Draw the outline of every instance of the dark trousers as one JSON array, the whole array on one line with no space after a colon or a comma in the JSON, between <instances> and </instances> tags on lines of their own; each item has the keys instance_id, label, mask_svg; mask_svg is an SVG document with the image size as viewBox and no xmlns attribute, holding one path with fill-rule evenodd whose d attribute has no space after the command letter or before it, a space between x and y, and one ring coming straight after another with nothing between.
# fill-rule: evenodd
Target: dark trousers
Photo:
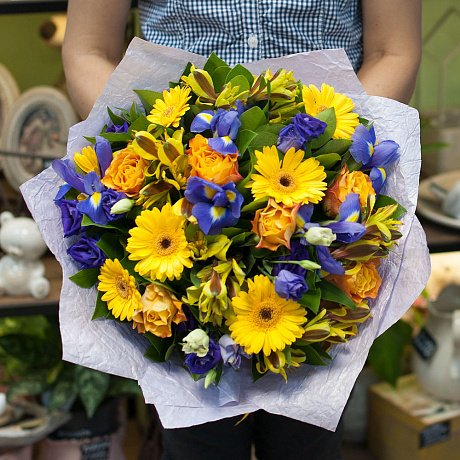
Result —
<instances>
[{"instance_id":1,"label":"dark trousers","mask_svg":"<svg viewBox=\"0 0 460 460\"><path fill-rule=\"evenodd\" d=\"M157 443L161 438L162 453L157 452L157 456L143 456L142 460L157 458L163 460L250 460L252 443L255 447L257 460L340 460L340 449L342 433L342 423L334 433L312 425L285 417L271 414L261 410L251 414L238 425L243 416L234 417L191 427L175 429L164 429L158 420L157 425L160 436L156 436ZM154 446L150 445L150 455L152 450Z\"/></svg>"}]
</instances>

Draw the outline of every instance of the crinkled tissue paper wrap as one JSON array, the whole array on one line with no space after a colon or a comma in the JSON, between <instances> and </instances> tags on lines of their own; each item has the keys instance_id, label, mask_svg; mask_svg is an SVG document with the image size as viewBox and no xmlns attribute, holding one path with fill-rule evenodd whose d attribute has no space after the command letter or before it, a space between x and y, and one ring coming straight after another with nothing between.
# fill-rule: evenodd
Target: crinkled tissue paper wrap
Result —
<instances>
[{"instance_id":1,"label":"crinkled tissue paper wrap","mask_svg":"<svg viewBox=\"0 0 460 460\"><path fill-rule=\"evenodd\" d=\"M109 373L137 380L143 391L146 402L155 405L165 428L186 427L262 409L306 422L331 430L335 430L354 383L363 366L373 340L399 319L411 305L425 286L430 270L429 256L424 233L415 215L420 166L419 116L415 109L389 99L367 96L359 82L343 50L338 49L298 54L244 64L256 75L269 68L274 71L280 68L294 71L295 78L318 87L324 82L352 98L359 115L374 121L378 140L393 139L401 145L401 158L388 173L387 184L382 192L393 197L408 210L403 219L402 236L398 245L382 263L380 270L383 280L377 301L370 302L372 317L359 327L359 335L345 344L334 345L331 351L333 362L330 366L317 367L305 365L289 376L287 384L280 375L271 374L253 383L248 359L240 373L225 367L220 384L204 389L203 380L195 382L179 362L154 363L142 356L150 344L142 335L132 330L130 325L102 319L91 321L97 293L96 288L82 289L67 279L79 269L65 251L75 239L64 239L60 211L53 201L62 181L50 167L20 188L45 241L62 266L64 279L60 302L60 323L63 345L63 359L75 363ZM99 135L104 125L110 122L106 107L129 109L135 96L133 89L147 89L162 91L168 88L169 81L178 81L188 61L200 69L207 58L181 50L169 48L134 39L125 56L109 80L87 119L71 128L67 150L67 157L89 145L83 136Z\"/></svg>"}]
</instances>

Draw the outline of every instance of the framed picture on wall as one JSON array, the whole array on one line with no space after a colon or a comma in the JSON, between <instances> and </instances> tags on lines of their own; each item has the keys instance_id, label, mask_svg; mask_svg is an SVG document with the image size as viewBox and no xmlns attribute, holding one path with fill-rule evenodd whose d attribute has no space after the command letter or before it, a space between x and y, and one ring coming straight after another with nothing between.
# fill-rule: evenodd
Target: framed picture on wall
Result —
<instances>
[{"instance_id":1,"label":"framed picture on wall","mask_svg":"<svg viewBox=\"0 0 460 460\"><path fill-rule=\"evenodd\" d=\"M10 107L4 121L4 134L1 139L1 150L5 152L2 158L2 165L5 177L12 187L18 190L20 185L33 177L49 166L54 158L62 158L66 153L66 146L69 128L79 120L68 98L58 89L46 86L38 86L24 92Z\"/></svg>"},{"instance_id":2,"label":"framed picture on wall","mask_svg":"<svg viewBox=\"0 0 460 460\"><path fill-rule=\"evenodd\" d=\"M2 132L3 128L4 121L9 108L12 104L20 95L20 91L17 83L13 76L9 71L4 65L0 64L0 137Z\"/></svg>"}]
</instances>

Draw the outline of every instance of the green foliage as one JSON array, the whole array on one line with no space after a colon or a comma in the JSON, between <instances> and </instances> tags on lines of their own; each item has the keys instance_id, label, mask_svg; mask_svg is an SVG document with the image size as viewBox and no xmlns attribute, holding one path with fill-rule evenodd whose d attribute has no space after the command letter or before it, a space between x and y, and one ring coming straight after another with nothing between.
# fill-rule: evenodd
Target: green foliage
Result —
<instances>
[{"instance_id":1,"label":"green foliage","mask_svg":"<svg viewBox=\"0 0 460 460\"><path fill-rule=\"evenodd\" d=\"M375 340L370 349L368 357L368 362L374 371L380 378L394 386L398 378L401 374L402 365L401 364L404 350L411 342L412 328L405 320L400 320L392 326Z\"/></svg>"}]
</instances>

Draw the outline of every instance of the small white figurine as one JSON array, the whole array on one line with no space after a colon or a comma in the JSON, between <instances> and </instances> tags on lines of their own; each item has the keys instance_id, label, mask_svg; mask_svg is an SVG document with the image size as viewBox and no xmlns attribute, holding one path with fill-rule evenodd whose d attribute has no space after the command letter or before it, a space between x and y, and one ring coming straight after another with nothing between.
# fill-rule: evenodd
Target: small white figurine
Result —
<instances>
[{"instance_id":1,"label":"small white figurine","mask_svg":"<svg viewBox=\"0 0 460 460\"><path fill-rule=\"evenodd\" d=\"M30 217L15 217L11 212L2 212L0 216L0 246L5 254L0 260L0 295L25 296L30 295L37 299L44 299L50 292L50 282L44 277L45 269L40 257L46 252L46 245L42 238L37 225Z\"/></svg>"}]
</instances>

